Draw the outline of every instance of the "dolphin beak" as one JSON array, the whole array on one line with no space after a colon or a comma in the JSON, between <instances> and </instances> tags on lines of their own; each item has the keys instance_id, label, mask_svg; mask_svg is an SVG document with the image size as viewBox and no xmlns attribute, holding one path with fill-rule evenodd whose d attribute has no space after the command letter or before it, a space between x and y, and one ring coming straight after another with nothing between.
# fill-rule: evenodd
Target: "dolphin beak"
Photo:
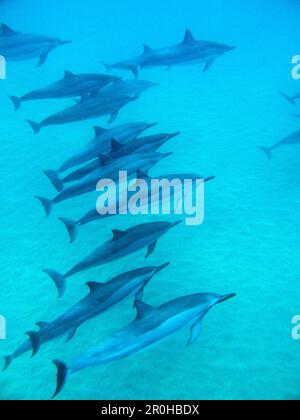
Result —
<instances>
[{"instance_id":1,"label":"dolphin beak","mask_svg":"<svg viewBox=\"0 0 300 420\"><path fill-rule=\"evenodd\" d=\"M158 123L151 123L153 124L148 124L147 127L147 129L149 129L158 125Z\"/></svg>"},{"instance_id":2,"label":"dolphin beak","mask_svg":"<svg viewBox=\"0 0 300 420\"><path fill-rule=\"evenodd\" d=\"M181 220L174 222L171 227L176 227L178 225L183 223L183 221Z\"/></svg>"},{"instance_id":3,"label":"dolphin beak","mask_svg":"<svg viewBox=\"0 0 300 420\"><path fill-rule=\"evenodd\" d=\"M169 140L178 136L182 133L181 132L177 132L175 133L169 134L167 138L169 139L167 140Z\"/></svg>"},{"instance_id":4,"label":"dolphin beak","mask_svg":"<svg viewBox=\"0 0 300 420\"><path fill-rule=\"evenodd\" d=\"M168 263L166 263L160 266L156 267L156 273L157 273L163 270L170 265L169 261Z\"/></svg>"},{"instance_id":5,"label":"dolphin beak","mask_svg":"<svg viewBox=\"0 0 300 420\"><path fill-rule=\"evenodd\" d=\"M60 45L64 45L72 43L73 42L69 40L67 41L60 41Z\"/></svg>"},{"instance_id":6,"label":"dolphin beak","mask_svg":"<svg viewBox=\"0 0 300 420\"><path fill-rule=\"evenodd\" d=\"M218 303L221 303L233 298L237 296L236 295L235 293L232 294L224 295L220 297Z\"/></svg>"}]
</instances>

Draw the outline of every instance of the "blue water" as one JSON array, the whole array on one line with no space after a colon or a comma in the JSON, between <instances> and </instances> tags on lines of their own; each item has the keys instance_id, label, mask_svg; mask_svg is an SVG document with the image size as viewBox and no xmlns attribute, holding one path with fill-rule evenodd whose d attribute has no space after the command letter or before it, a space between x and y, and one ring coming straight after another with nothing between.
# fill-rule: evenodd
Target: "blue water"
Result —
<instances>
[{"instance_id":1,"label":"blue water","mask_svg":"<svg viewBox=\"0 0 300 420\"><path fill-rule=\"evenodd\" d=\"M7 94L20 95L61 78L64 70L78 72L104 72L98 61L112 62L140 54L142 43L157 47L174 44L182 40L185 28L190 28L197 39L209 39L238 47L217 61L207 74L202 74L202 66L175 68L168 72L161 68L142 71L141 77L162 84L122 110L116 124L132 121L160 122L152 133L181 131L182 135L161 149L174 152L172 157L159 163L151 173L198 172L218 177L206 187L206 222L200 227L179 226L160 241L150 261L155 265L170 261L172 265L152 281L145 293L145 301L155 306L177 297L196 292L237 293L237 298L215 308L205 320L201 340L189 348L185 346L190 331L184 330L144 352L110 365L84 371L70 380L61 396L65 399L299 399L299 342L291 340L291 318L300 311L300 227L299 223L300 201L299 180L300 150L298 146L278 150L270 163L258 149L257 145L270 145L299 128L299 121L290 117L294 109L278 95L278 89L293 94L300 90L300 84L291 78L291 57L299 53L299 2L295 0L209 1L112 0L108 2L71 0L17 0L1 3L1 20L17 30L57 36L74 42L51 53L43 68L36 68L33 61L9 64L7 81L0 81L1 195L0 221L1 239L0 264L0 313L7 318L7 341L0 341L0 354L9 354L24 340L24 332L34 329L35 322L51 320L86 295L86 281L106 281L116 275L145 264L144 251L112 264L84 273L71 279L66 296L58 302L55 287L41 269L50 267L65 271L110 237L112 228L124 229L147 220L135 217L114 218L82 228L78 241L70 247L64 228L56 217L79 217L94 204L94 196L77 199L58 206L49 220L44 221L42 209L33 197L37 195L53 197L54 191L41 171L56 168L73 152L92 138L94 125L107 126L107 118L47 129L35 137L24 118L39 120L70 104L69 100L24 103L19 113L14 113ZM8 371L0 375L0 399L47 399L53 394L56 373L51 359L59 358L69 362L133 319L135 315L129 300L81 327L73 341L66 345L63 338L44 346L33 360L28 354L14 362Z\"/></svg>"}]
</instances>

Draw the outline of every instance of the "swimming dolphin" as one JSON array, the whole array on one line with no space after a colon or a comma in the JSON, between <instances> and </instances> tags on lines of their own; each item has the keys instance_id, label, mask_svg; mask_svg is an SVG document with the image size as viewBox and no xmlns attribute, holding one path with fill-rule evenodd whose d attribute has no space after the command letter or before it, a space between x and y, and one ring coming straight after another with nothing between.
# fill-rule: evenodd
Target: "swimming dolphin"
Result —
<instances>
[{"instance_id":1,"label":"swimming dolphin","mask_svg":"<svg viewBox=\"0 0 300 420\"><path fill-rule=\"evenodd\" d=\"M272 158L272 151L281 147L293 145L298 144L300 143L300 131L298 131L286 137L273 145L274 146L268 147L259 147L259 149L263 151L270 161Z\"/></svg>"},{"instance_id":2,"label":"swimming dolphin","mask_svg":"<svg viewBox=\"0 0 300 420\"><path fill-rule=\"evenodd\" d=\"M105 86L120 79L116 77L99 74L82 74L76 75L68 71L66 71L63 79L44 88L30 92L21 97L10 96L16 110L20 109L22 102L36 100L63 98L82 96L94 92L98 92Z\"/></svg>"},{"instance_id":3,"label":"swimming dolphin","mask_svg":"<svg viewBox=\"0 0 300 420\"><path fill-rule=\"evenodd\" d=\"M136 301L137 316L135 320L125 327L90 350L68 366L62 360L54 360L53 362L57 368L57 386L54 394L52 398L55 398L62 390L68 377L80 371L93 366L101 365L128 357L145 349L166 338L187 326L191 327L190 337L188 341L188 345L194 344L200 336L202 329L202 320L213 307L236 296L235 294L222 295L206 293L202 293L183 297L177 299L169 302L156 308L152 307L141 301Z\"/></svg>"},{"instance_id":4,"label":"swimming dolphin","mask_svg":"<svg viewBox=\"0 0 300 420\"><path fill-rule=\"evenodd\" d=\"M208 41L200 41L196 40L190 30L186 30L184 40L180 44L170 47L157 49L153 49L146 45L144 47L144 53L136 59L126 61L122 63L118 63L111 65L106 65L107 69L116 68L129 69L137 77L139 68L158 67L167 67L168 69L174 66L199 63L205 63L204 72L205 72L211 67L215 59L226 53L236 48L232 47L226 45Z\"/></svg>"},{"instance_id":5,"label":"swimming dolphin","mask_svg":"<svg viewBox=\"0 0 300 420\"><path fill-rule=\"evenodd\" d=\"M52 200L37 196L36 198L40 201L46 212L46 218L50 215L53 205L60 203L74 197L80 196L89 192L96 191L96 187L99 181L103 179L110 179L116 181L119 179L119 171L126 171L129 177L136 174L138 170L144 169L146 171L150 169L159 161L169 156L171 153L136 153L138 154L129 155L113 161L109 161L107 164L103 162L101 166L90 173L88 175L78 182L65 189Z\"/></svg>"},{"instance_id":6,"label":"swimming dolphin","mask_svg":"<svg viewBox=\"0 0 300 420\"><path fill-rule=\"evenodd\" d=\"M111 115L109 123L114 122L117 117L120 110L122 108L129 103L137 99L137 97L111 96L106 96L99 94L95 95L91 95L83 96L80 103L74 105L66 109L47 118L40 123L35 122L30 120L26 120L32 128L35 134L38 134L42 128L53 125L61 125L90 119L108 115Z\"/></svg>"},{"instance_id":7,"label":"swimming dolphin","mask_svg":"<svg viewBox=\"0 0 300 420\"><path fill-rule=\"evenodd\" d=\"M295 96L290 96L282 92L279 92L279 94L291 104L295 106L296 104L296 102L299 98L300 100L300 92L294 95Z\"/></svg>"},{"instance_id":8,"label":"swimming dolphin","mask_svg":"<svg viewBox=\"0 0 300 420\"><path fill-rule=\"evenodd\" d=\"M65 171L89 161L96 157L110 152L111 144L111 140L116 139L120 144L125 144L137 138L144 131L151 128L156 125L156 123L152 124L142 122L123 124L110 129L105 129L101 127L94 127L95 136L92 140L69 159L63 163L57 171L59 173L65 172Z\"/></svg>"},{"instance_id":9,"label":"swimming dolphin","mask_svg":"<svg viewBox=\"0 0 300 420\"><path fill-rule=\"evenodd\" d=\"M22 61L34 59L39 57L39 61L38 66L42 65L46 60L49 53L59 46L70 43L72 41L62 41L59 39L41 35L37 35L25 34L21 32L16 32L5 24L1 24L0 29L0 55L4 56L7 61Z\"/></svg>"},{"instance_id":10,"label":"swimming dolphin","mask_svg":"<svg viewBox=\"0 0 300 420\"><path fill-rule=\"evenodd\" d=\"M128 297L134 295L136 301L142 298L144 289L156 274L166 268L170 264L168 263L158 267L145 267L119 275L106 283L98 283L94 282L86 283L91 292L83 299L77 303L62 315L53 321L48 323L39 321L36 325L41 329L37 332L28 332L29 339L25 342L11 355L5 357L5 371L13 361L18 358L28 351L33 350L34 356L42 345L63 335L67 335L67 341L71 340L80 326L89 320L105 312Z\"/></svg>"},{"instance_id":11,"label":"swimming dolphin","mask_svg":"<svg viewBox=\"0 0 300 420\"><path fill-rule=\"evenodd\" d=\"M128 208L128 202L135 193L128 193L126 204L120 200L119 194L117 198L117 202L112 204L111 212L108 207L101 215L95 207L79 219L75 221L67 218L60 217L59 220L63 223L67 230L70 239L70 243L72 243L77 239L78 233L80 227L96 221L101 221L107 218L111 217L116 216L121 213ZM201 175L195 174L172 174L168 175L163 175L154 177L159 180L165 179L171 181L175 179L178 179L183 181L188 179L194 181L203 179L207 183L215 178L214 176L205 178ZM137 179L145 179L149 186L149 190L148 192L149 198L152 204L151 188L150 183L152 178L145 174L139 171L137 175ZM163 187L162 189L162 194L160 194L158 198L154 197L161 203L163 198ZM174 190L171 189L171 199L174 194ZM115 213L114 209L118 209L117 213Z\"/></svg>"},{"instance_id":12,"label":"swimming dolphin","mask_svg":"<svg viewBox=\"0 0 300 420\"><path fill-rule=\"evenodd\" d=\"M80 180L99 167L104 161L106 164L116 159L133 154L140 153L155 152L164 144L172 138L173 138L180 134L179 132L172 134L161 134L139 138L125 144L121 144L115 140L111 140L111 153L107 155L102 155L84 166L61 179L59 175L56 171L48 170L44 172L54 186L60 193L64 188L65 184Z\"/></svg>"},{"instance_id":13,"label":"swimming dolphin","mask_svg":"<svg viewBox=\"0 0 300 420\"><path fill-rule=\"evenodd\" d=\"M158 240L172 228L178 225L181 221L173 223L163 222L157 222L137 225L125 231L115 230L113 232L113 239L105 243L96 249L87 257L76 265L63 275L53 270L49 269L44 270L53 280L58 290L59 296L60 298L64 295L66 288L66 280L78 273L106 264L124 257L143 249L147 247L148 249L146 257L147 258L154 252Z\"/></svg>"}]
</instances>

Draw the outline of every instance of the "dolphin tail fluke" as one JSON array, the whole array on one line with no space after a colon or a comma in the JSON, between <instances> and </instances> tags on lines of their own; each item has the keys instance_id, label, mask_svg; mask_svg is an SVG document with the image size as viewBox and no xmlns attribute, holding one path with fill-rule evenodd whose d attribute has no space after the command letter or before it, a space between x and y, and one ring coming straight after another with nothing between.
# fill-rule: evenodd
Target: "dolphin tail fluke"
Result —
<instances>
[{"instance_id":1,"label":"dolphin tail fluke","mask_svg":"<svg viewBox=\"0 0 300 420\"><path fill-rule=\"evenodd\" d=\"M11 100L14 106L15 110L16 111L17 111L21 108L22 100L21 98L14 96L9 96L9 97Z\"/></svg>"},{"instance_id":2,"label":"dolphin tail fluke","mask_svg":"<svg viewBox=\"0 0 300 420\"><path fill-rule=\"evenodd\" d=\"M57 384L56 389L52 397L53 400L60 392L61 392L65 385L68 375L68 371L69 371L67 366L63 361L59 360L53 360L53 362L57 369Z\"/></svg>"},{"instance_id":3,"label":"dolphin tail fluke","mask_svg":"<svg viewBox=\"0 0 300 420\"><path fill-rule=\"evenodd\" d=\"M259 149L263 151L266 155L269 161L270 160L272 159L272 148L264 147L259 147Z\"/></svg>"},{"instance_id":4,"label":"dolphin tail fluke","mask_svg":"<svg viewBox=\"0 0 300 420\"><path fill-rule=\"evenodd\" d=\"M51 213L52 209L52 204L51 200L49 200L45 198L37 196L35 198L40 201L45 211L46 217L47 219Z\"/></svg>"},{"instance_id":5,"label":"dolphin tail fluke","mask_svg":"<svg viewBox=\"0 0 300 420\"><path fill-rule=\"evenodd\" d=\"M41 128L40 124L37 123L33 121L27 119L26 122L30 125L36 135L37 134L40 132Z\"/></svg>"},{"instance_id":6,"label":"dolphin tail fluke","mask_svg":"<svg viewBox=\"0 0 300 420\"><path fill-rule=\"evenodd\" d=\"M13 357L9 355L10 356L5 356L4 359L4 366L3 371L6 371L12 362L13 361Z\"/></svg>"},{"instance_id":7,"label":"dolphin tail fluke","mask_svg":"<svg viewBox=\"0 0 300 420\"><path fill-rule=\"evenodd\" d=\"M294 106L296 105L296 103L293 97L291 97L288 95L280 91L279 90L279 94L291 104Z\"/></svg>"},{"instance_id":8,"label":"dolphin tail fluke","mask_svg":"<svg viewBox=\"0 0 300 420\"><path fill-rule=\"evenodd\" d=\"M59 192L63 191L64 187L64 184L59 177L59 174L55 171L51 170L47 170L43 172L48 178L56 190Z\"/></svg>"},{"instance_id":9,"label":"dolphin tail fluke","mask_svg":"<svg viewBox=\"0 0 300 420\"><path fill-rule=\"evenodd\" d=\"M32 357L34 357L36 355L40 348L41 342L41 336L39 332L35 332L31 331L32 332L27 332L26 335L28 335L29 338L32 346L33 354L32 352Z\"/></svg>"},{"instance_id":10,"label":"dolphin tail fluke","mask_svg":"<svg viewBox=\"0 0 300 420\"><path fill-rule=\"evenodd\" d=\"M66 218L59 218L59 219L65 226L68 232L70 239L70 244L74 242L76 239L78 235L78 223Z\"/></svg>"},{"instance_id":11,"label":"dolphin tail fluke","mask_svg":"<svg viewBox=\"0 0 300 420\"><path fill-rule=\"evenodd\" d=\"M60 298L65 294L66 286L66 277L63 275L54 270L48 269L46 269L42 271L45 272L54 282L57 288L58 292L58 297Z\"/></svg>"}]
</instances>

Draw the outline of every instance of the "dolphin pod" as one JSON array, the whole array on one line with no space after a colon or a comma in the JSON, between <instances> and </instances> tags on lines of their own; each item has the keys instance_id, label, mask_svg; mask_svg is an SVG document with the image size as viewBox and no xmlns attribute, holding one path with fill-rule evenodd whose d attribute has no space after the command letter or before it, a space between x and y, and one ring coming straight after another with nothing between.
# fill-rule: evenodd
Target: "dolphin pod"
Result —
<instances>
[{"instance_id":1,"label":"dolphin pod","mask_svg":"<svg viewBox=\"0 0 300 420\"><path fill-rule=\"evenodd\" d=\"M101 154L94 160L64 177L60 179L59 172L48 170L44 172L51 182L54 187L60 192L63 190L66 184L80 180L101 166L109 164L115 160L127 156L133 155L139 153L148 153L155 152L164 144L171 139L179 135L181 133L175 133L171 134L160 134L139 138L125 144L121 144L115 140L111 140L111 151L109 155L105 155Z\"/></svg>"},{"instance_id":2,"label":"dolphin pod","mask_svg":"<svg viewBox=\"0 0 300 420\"><path fill-rule=\"evenodd\" d=\"M126 171L129 176L134 176L140 169L148 170L152 168L157 162L169 156L171 153L137 153L131 155L125 156L111 162L104 162L97 168L88 174L80 180L69 187L62 190L55 198L51 200L38 196L36 197L41 203L45 211L47 218L50 214L54 205L70 199L76 197L86 194L95 190L98 182L102 179L110 179L116 181L118 180L120 171Z\"/></svg>"},{"instance_id":3,"label":"dolphin pod","mask_svg":"<svg viewBox=\"0 0 300 420\"><path fill-rule=\"evenodd\" d=\"M108 208L106 208L106 211L101 214L94 208L86 213L79 219L75 221L62 217L58 219L63 223L67 230L71 244L75 241L78 235L79 228L93 222L98 221L102 221L108 218L121 214L123 209L127 210L129 200L134 193L128 193L126 204L120 200L118 195L116 203L112 203L111 208L112 209L118 208L118 212L116 213ZM168 175L164 175L156 176L156 180L167 180L171 181L177 179L183 181L188 179L194 181L203 179L206 183L212 180L216 177L211 177L205 178L204 176L197 174L170 174ZM151 188L151 177L141 172L138 172L137 177L141 180L145 180L147 183L149 188L148 193L149 202L153 202L153 196ZM156 195L154 198L157 201L161 204L163 200L164 193L164 189L162 186L161 194ZM173 197L175 191L171 188L171 198Z\"/></svg>"},{"instance_id":4,"label":"dolphin pod","mask_svg":"<svg viewBox=\"0 0 300 420\"><path fill-rule=\"evenodd\" d=\"M276 149L283 147L290 146L297 144L300 144L300 131L297 131L279 141L272 146L270 147L259 147L259 149L263 151L266 155L269 160L273 159L272 158L272 152Z\"/></svg>"},{"instance_id":5,"label":"dolphin pod","mask_svg":"<svg viewBox=\"0 0 300 420\"><path fill-rule=\"evenodd\" d=\"M41 346L61 336L67 335L67 341L72 340L78 330L83 324L105 312L127 298L133 296L137 315L135 320L69 365L60 360L53 360L57 370L57 384L53 399L61 392L69 376L89 367L99 365L128 357L161 341L186 326L192 327L188 344L193 344L200 335L202 319L213 307L236 296L232 294L223 295L202 293L182 297L154 308L143 302L143 292L153 277L166 268L169 262L159 266L143 267L117 276L106 283L88 282L89 294L53 321L37 323L38 331L27 331L28 339L11 354L5 357L5 371L15 359L32 350L32 356L36 355ZM119 77L92 73L76 74L66 70L62 79L21 96L9 96L15 109L19 110L23 102L67 98L74 99L75 104L44 119L40 123L27 119L35 135L48 126L63 125L105 116L110 116L109 124L117 119L120 110L137 99L147 90L159 84L137 79L140 69L155 67L170 67L200 63L204 65L204 72L210 69L215 60L235 48L223 44L195 39L191 31L186 30L183 42L171 47L153 49L145 45L143 54L129 60L106 66L107 70L118 69L131 71L136 77L132 80L123 80ZM94 127L95 137L63 161L57 170L43 171L59 193L51 200L37 195L48 217L56 204L90 193L95 190L99 180L106 179L119 180L119 172L126 171L129 179L137 176L151 186L152 178L147 172L162 159L168 157L172 153L157 153L158 148L181 133L141 135L147 130L157 125L143 122L127 122L111 128ZM158 221L136 225L122 230L113 229L113 239L103 242L88 255L63 274L50 268L42 270L54 281L60 299L65 293L68 280L77 274L114 262L147 248L146 258L152 255L159 240L182 221ZM45 62L49 53L59 46L69 42L45 36L29 35L14 31L4 24L0 28L0 53L11 62L39 58L39 66ZM76 239L79 227L110 216L100 215L95 208L76 221L60 218L67 229L72 243ZM215 178L192 174L178 173L157 178L171 181L175 179L207 182ZM153 197L151 188L144 192L161 206L164 194ZM123 203L120 195L116 198L119 209L124 205L128 208L128 202ZM172 198L176 199L174 190Z\"/></svg>"},{"instance_id":6,"label":"dolphin pod","mask_svg":"<svg viewBox=\"0 0 300 420\"><path fill-rule=\"evenodd\" d=\"M139 69L154 67L165 67L169 69L174 66L202 63L204 64L204 72L206 72L212 65L217 58L236 48L222 44L208 41L198 40L197 41L190 30L186 30L183 42L177 45L169 47L157 49L153 49L146 45L144 47L144 52L139 56L123 62L119 62L111 65L103 63L106 66L107 70L117 69L124 70L131 70L137 79Z\"/></svg>"},{"instance_id":7,"label":"dolphin pod","mask_svg":"<svg viewBox=\"0 0 300 420\"><path fill-rule=\"evenodd\" d=\"M162 222L155 222L137 225L124 231L118 230L113 230L113 238L96 249L88 256L64 274L61 274L51 269L45 269L44 272L50 276L58 289L59 297L64 295L66 288L66 280L78 273L106 264L124 257L136 252L144 248L148 248L146 258L148 258L155 250L158 240L171 229L181 223L180 221L174 223Z\"/></svg>"},{"instance_id":8,"label":"dolphin pod","mask_svg":"<svg viewBox=\"0 0 300 420\"><path fill-rule=\"evenodd\" d=\"M6 25L1 23L0 30L0 55L4 56L9 61L21 61L30 60L35 58L39 58L38 67L45 63L49 53L56 48L62 45L70 43L72 41L63 41L59 39L41 35L33 35L15 31Z\"/></svg>"},{"instance_id":9,"label":"dolphin pod","mask_svg":"<svg viewBox=\"0 0 300 420\"><path fill-rule=\"evenodd\" d=\"M67 335L67 341L71 340L80 326L89 320L98 316L132 295L135 295L135 301L142 298L144 289L156 274L166 268L170 264L169 263L156 267L144 267L120 275L105 283L89 282L87 285L90 291L88 295L55 320L51 322L39 322L36 324L39 328L39 332L28 332L29 339L25 342L11 355L5 357L5 365L4 370L6 370L13 361L21 356L25 353L32 350L34 356L42 345L63 335Z\"/></svg>"},{"instance_id":10,"label":"dolphin pod","mask_svg":"<svg viewBox=\"0 0 300 420\"><path fill-rule=\"evenodd\" d=\"M221 303L235 297L235 294L220 295L207 293L186 296L169 302L157 308L152 307L141 301L137 301L135 305L137 312L136 319L128 325L95 347L91 349L69 365L60 360L54 360L53 362L57 368L57 384L56 389L52 398L55 398L62 390L68 377L81 371L87 368L93 367L126 358L141 351L170 336L186 326L190 326L191 330L188 345L191 345L196 342L202 331L202 320L212 308Z\"/></svg>"},{"instance_id":11,"label":"dolphin pod","mask_svg":"<svg viewBox=\"0 0 300 420\"><path fill-rule=\"evenodd\" d=\"M23 97L10 96L16 110L20 109L22 102L28 101L49 99L66 98L86 95L93 92L98 92L107 85L118 80L118 77L110 76L99 74L84 74L76 75L68 71L66 71L63 79L44 88L36 90L22 96Z\"/></svg>"}]
</instances>

